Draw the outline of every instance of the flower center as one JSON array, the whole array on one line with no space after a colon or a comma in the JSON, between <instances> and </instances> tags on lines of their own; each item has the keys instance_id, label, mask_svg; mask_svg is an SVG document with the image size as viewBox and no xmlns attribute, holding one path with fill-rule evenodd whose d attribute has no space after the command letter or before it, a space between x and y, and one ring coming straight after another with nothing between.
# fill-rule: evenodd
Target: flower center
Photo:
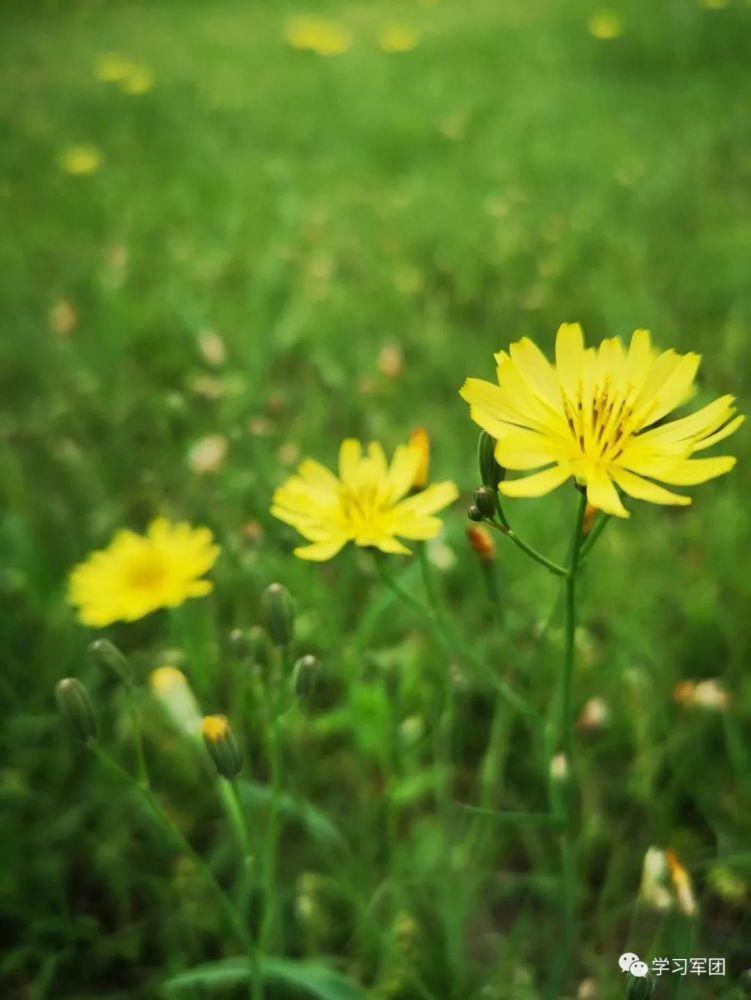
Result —
<instances>
[{"instance_id":1,"label":"flower center","mask_svg":"<svg viewBox=\"0 0 751 1000\"><path fill-rule=\"evenodd\" d=\"M165 570L162 560L155 554L151 552L145 552L133 558L126 568L126 576L128 584L133 590L153 590L158 589L165 579Z\"/></svg>"},{"instance_id":2,"label":"flower center","mask_svg":"<svg viewBox=\"0 0 751 1000\"><path fill-rule=\"evenodd\" d=\"M620 455L628 441L639 428L645 425L648 414L640 413L635 420L633 388L630 384L616 388L610 375L606 375L601 383L596 383L592 390L590 398L585 398L584 387L580 381L575 399L564 396L564 409L569 427L582 455L593 460L603 462L613 461Z\"/></svg>"}]
</instances>

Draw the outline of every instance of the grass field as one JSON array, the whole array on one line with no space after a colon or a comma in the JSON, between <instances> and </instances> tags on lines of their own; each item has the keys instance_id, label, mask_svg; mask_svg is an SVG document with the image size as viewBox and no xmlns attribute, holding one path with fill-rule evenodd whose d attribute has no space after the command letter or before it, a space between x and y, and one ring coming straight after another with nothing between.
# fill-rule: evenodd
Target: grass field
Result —
<instances>
[{"instance_id":1,"label":"grass field","mask_svg":"<svg viewBox=\"0 0 751 1000\"><path fill-rule=\"evenodd\" d=\"M35 1000L247 996L246 961L207 873L152 822L135 789L69 738L54 704L55 683L70 675L87 684L101 721L100 746L134 774L134 732L124 687L90 661L89 641L105 634L130 657L153 791L166 814L213 873L254 936L261 933L257 865L271 823L279 829L274 921L265 944L266 998L474 1000L626 996L617 956L724 956L727 976L660 976L656 998L742 997L737 980L751 962L751 732L748 430L731 439L737 470L699 489L687 510L635 504L632 519L610 524L582 574L573 711L598 697L610 708L607 723L575 731L580 919L572 964L561 974L557 834L545 826L492 814L545 812L547 777L525 721L382 584L367 554L350 546L331 562L313 566L291 556L298 537L269 513L272 492L305 456L333 465L342 437L382 441L389 452L420 425L431 434L433 479L454 479L463 493L427 554L445 604L476 657L544 714L557 687L563 637L557 580L497 537L498 603L489 604L463 516L477 485L476 431L457 392L466 376L493 377L492 353L527 334L549 354L559 322L580 320L591 342L648 326L659 345L703 354L698 403L732 392L746 411L751 360L751 7L744 3L617 2L615 38L597 38L596 5L535 0L278 3L177 0L4 4L0 13L0 268L2 703L0 923L2 997ZM83 628L65 599L69 570L125 526L140 532L157 513L211 527L222 549L210 597L102 631ZM312 651L323 664L314 696L292 704L279 721L283 796L271 805L270 664L253 660L231 632L260 625L262 592L273 580L286 584L297 605L294 657ZM232 835L231 810L205 753L168 720L146 680L162 664L181 665L204 712L226 713L247 759L238 786L254 860L245 866ZM538 547L562 559L575 504L573 489L507 505L515 526ZM675 904L659 912L637 897L648 847L671 848L693 879L697 913ZM325 58L284 41L292 16L325 16L350 33L347 50ZM716 678L729 697L726 711L677 704L676 684ZM135 61L145 73L136 94L98 78L97 65L111 52ZM388 565L411 594L423 599L418 560L391 556ZM405 52L383 52L379 33L397 23L414 33ZM96 169L72 175L61 157L90 145Z\"/></svg>"}]
</instances>

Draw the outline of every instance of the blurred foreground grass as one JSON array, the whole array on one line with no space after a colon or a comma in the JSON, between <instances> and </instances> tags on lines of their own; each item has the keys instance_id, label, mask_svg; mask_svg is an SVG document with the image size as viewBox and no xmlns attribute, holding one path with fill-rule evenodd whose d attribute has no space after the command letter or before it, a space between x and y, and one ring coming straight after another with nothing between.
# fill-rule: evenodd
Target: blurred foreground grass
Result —
<instances>
[{"instance_id":1,"label":"blurred foreground grass","mask_svg":"<svg viewBox=\"0 0 751 1000\"><path fill-rule=\"evenodd\" d=\"M270 493L301 455L332 462L342 436L380 437L390 450L417 424L430 429L436 477L475 487L474 432L456 392L466 374L491 377L492 351L525 333L549 349L559 321L580 319L591 341L648 325L661 345L702 352L705 396L734 391L744 410L750 358L751 9L737 2L715 11L690 2L617 4L621 36L598 41L587 28L596 6L547 2L329 3L314 7L351 33L350 49L328 59L284 45L284 23L305 5L175 2L4 4L0 37L0 204L6 223L0 245L2 421L0 425L2 649L1 976L7 997L156 997L171 976L236 951L196 871L161 843L123 789L71 748L53 706L52 687L66 673L87 681L102 715L104 740L125 765L133 761L123 693L86 660L87 635L63 602L67 570L122 525L140 529L157 511L211 526L223 547L211 599L110 632L145 675L180 654L204 710L230 714L246 752L250 816L264 824L267 739L255 710L262 685L228 644L229 631L257 624L263 587L282 579L299 604L298 645L321 655L326 675L313 703L292 713L283 731L290 809L281 858L282 955L326 959L380 997L540 997L556 957L555 849L548 834L468 814L456 801L529 812L544 807L545 786L524 729L479 682L446 659L352 550L322 568L292 561L292 535L268 516ZM658 997L725 996L751 959L749 598L749 436L741 431L730 449L742 459L733 475L703 488L688 511L640 507L628 523L611 525L585 574L576 707L597 695L610 705L610 725L578 736L586 900L575 984L590 977L605 1000L623 995L619 953L727 956L726 980L665 978ZM546 707L559 663L559 621L539 638L557 597L553 582L502 546L503 607L487 607L458 504L433 552L452 612L501 675ZM182 743L144 689L140 699L157 793L179 826L229 884L236 861L204 762ZM635 909L643 855L650 844L673 847L693 874L701 907L695 920ZM513 519L547 551L561 550L574 499L563 495L512 506ZM732 700L728 714L681 710L671 696L679 680L720 677ZM106 53L121 53L153 73L153 85L133 94L95 78L94 68ZM377 47L378 33L395 24L415 32L414 50L387 54ZM75 145L93 146L97 169L71 177L59 158ZM492 766L478 769L492 733ZM387 815L397 835L384 842Z\"/></svg>"}]
</instances>

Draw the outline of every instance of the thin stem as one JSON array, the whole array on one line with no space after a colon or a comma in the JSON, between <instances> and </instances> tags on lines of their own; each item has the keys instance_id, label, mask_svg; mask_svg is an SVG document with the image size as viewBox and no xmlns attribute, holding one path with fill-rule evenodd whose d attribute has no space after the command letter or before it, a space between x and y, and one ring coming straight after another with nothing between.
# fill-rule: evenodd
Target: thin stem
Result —
<instances>
[{"instance_id":1,"label":"thin stem","mask_svg":"<svg viewBox=\"0 0 751 1000\"><path fill-rule=\"evenodd\" d=\"M498 492L495 492L495 499L498 518L501 523L499 524L493 519L488 519L487 522L511 541L520 549L555 575L566 576L567 569L544 556L521 538L511 527L501 505Z\"/></svg>"},{"instance_id":2,"label":"thin stem","mask_svg":"<svg viewBox=\"0 0 751 1000\"><path fill-rule=\"evenodd\" d=\"M211 869L169 818L150 789L144 786L100 748L93 744L91 750L101 764L135 791L149 814L156 823L165 832L175 848L188 857L214 891L218 901L238 939L247 952L252 983L257 983L252 987L251 994L252 1000L263 1000L263 990L260 969L256 976L253 971L258 968L259 956L254 942L241 915L225 892Z\"/></svg>"},{"instance_id":3,"label":"thin stem","mask_svg":"<svg viewBox=\"0 0 751 1000\"><path fill-rule=\"evenodd\" d=\"M581 564L588 555L611 519L607 514L600 512L596 522L590 534L583 542L579 555L579 564Z\"/></svg>"},{"instance_id":4,"label":"thin stem","mask_svg":"<svg viewBox=\"0 0 751 1000\"><path fill-rule=\"evenodd\" d=\"M279 802L281 790L282 773L281 745L279 728L280 706L280 694L283 690L283 682L287 673L287 649L282 649L278 651L279 671L275 681L276 686L272 698L269 751L271 775L271 800L266 835L264 871L263 910L260 935L260 946L263 951L267 950L276 927L276 876L279 830Z\"/></svg>"},{"instance_id":5,"label":"thin stem","mask_svg":"<svg viewBox=\"0 0 751 1000\"><path fill-rule=\"evenodd\" d=\"M553 810L563 820L563 829L560 838L560 847L562 871L561 886L561 901L564 918L564 949L561 957L562 967L559 974L564 978L571 964L573 948L576 935L577 905L577 865L573 826L572 789L571 785L573 760L572 682L574 662L576 618L576 580L579 567L584 516L586 508L586 495L580 494L574 529L570 546L566 576L564 583L564 655L561 682L560 715L559 730L567 767L564 779L549 777ZM565 784L561 791L556 787L561 779Z\"/></svg>"},{"instance_id":6,"label":"thin stem","mask_svg":"<svg viewBox=\"0 0 751 1000\"><path fill-rule=\"evenodd\" d=\"M249 874L253 860L250 833L247 820L246 812L239 797L237 782L219 778L222 794L228 810L234 830L243 854L243 875L241 885L241 907L245 908ZM251 1000L264 1000L264 987L259 953L257 948L249 948L248 953L251 975Z\"/></svg>"},{"instance_id":7,"label":"thin stem","mask_svg":"<svg viewBox=\"0 0 751 1000\"><path fill-rule=\"evenodd\" d=\"M150 788L150 783L144 751L141 727L136 705L132 682L126 681L125 685L128 710L130 716L136 752L138 777L139 784L146 789Z\"/></svg>"}]
</instances>

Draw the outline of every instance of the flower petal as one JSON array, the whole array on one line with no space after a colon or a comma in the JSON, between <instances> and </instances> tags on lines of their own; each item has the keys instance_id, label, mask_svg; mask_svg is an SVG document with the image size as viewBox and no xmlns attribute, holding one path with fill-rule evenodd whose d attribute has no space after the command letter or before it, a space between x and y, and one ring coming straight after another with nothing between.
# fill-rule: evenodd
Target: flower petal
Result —
<instances>
[{"instance_id":1,"label":"flower petal","mask_svg":"<svg viewBox=\"0 0 751 1000\"><path fill-rule=\"evenodd\" d=\"M650 481L625 470L613 468L611 474L616 483L627 493L634 498L661 505L680 505L685 506L690 505L692 501L690 497L674 493Z\"/></svg>"},{"instance_id":2,"label":"flower petal","mask_svg":"<svg viewBox=\"0 0 751 1000\"><path fill-rule=\"evenodd\" d=\"M294 549L294 555L305 560L321 562L326 561L334 557L339 552L346 542L346 539L339 536L307 546L298 547Z\"/></svg>"},{"instance_id":3,"label":"flower petal","mask_svg":"<svg viewBox=\"0 0 751 1000\"><path fill-rule=\"evenodd\" d=\"M592 506L606 513L623 518L629 518L630 514L623 505L613 482L609 475L601 469L592 469L587 478L587 499Z\"/></svg>"},{"instance_id":4,"label":"flower petal","mask_svg":"<svg viewBox=\"0 0 751 1000\"><path fill-rule=\"evenodd\" d=\"M539 497L552 491L568 479L571 474L569 470L557 465L532 475L512 480L505 480L499 484L499 489L504 495L517 498L526 497Z\"/></svg>"}]
</instances>

